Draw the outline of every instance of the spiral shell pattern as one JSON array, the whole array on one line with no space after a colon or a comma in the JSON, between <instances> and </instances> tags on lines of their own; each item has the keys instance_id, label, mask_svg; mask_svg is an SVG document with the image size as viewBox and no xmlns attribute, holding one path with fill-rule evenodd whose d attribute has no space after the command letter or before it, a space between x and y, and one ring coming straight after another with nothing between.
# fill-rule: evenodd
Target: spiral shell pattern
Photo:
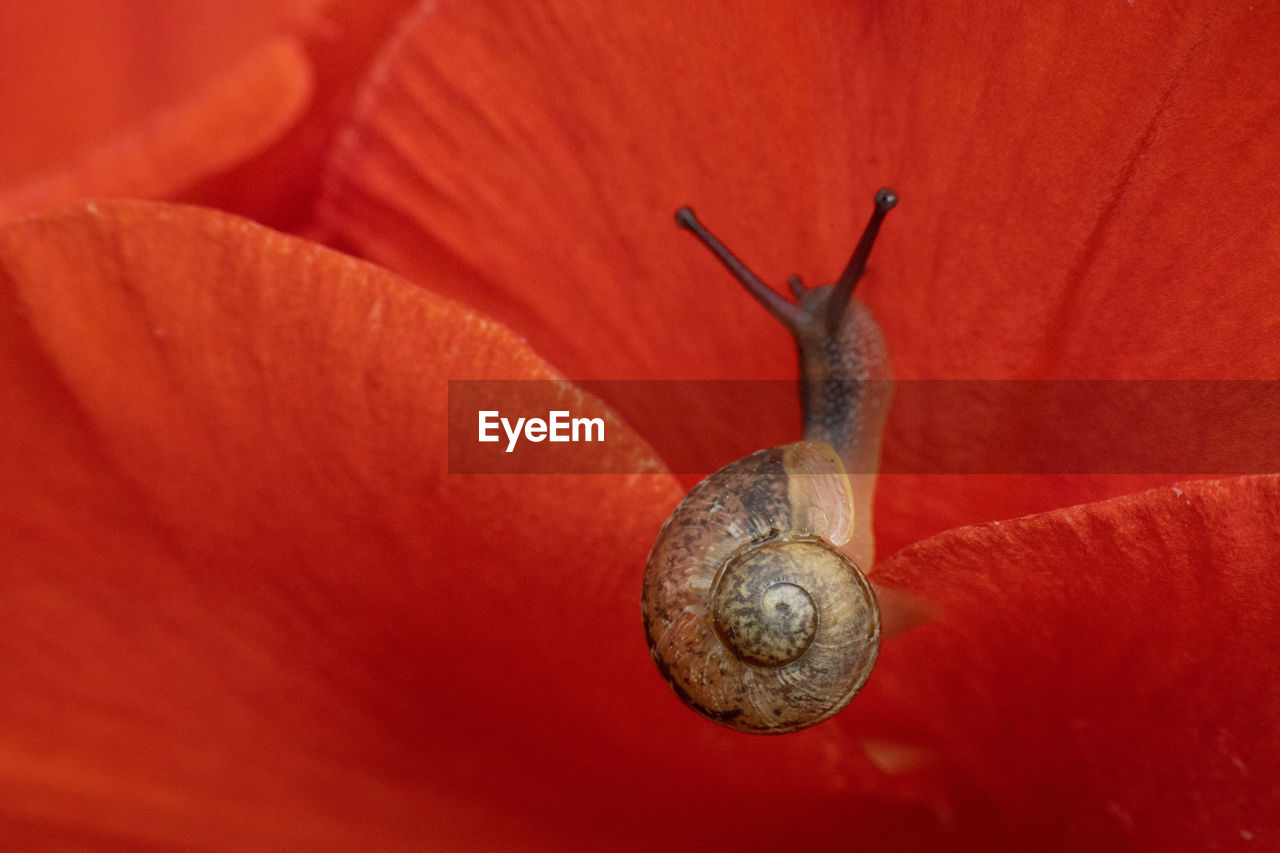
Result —
<instances>
[{"instance_id":1,"label":"spiral shell pattern","mask_svg":"<svg viewBox=\"0 0 1280 853\"><path fill-rule=\"evenodd\" d=\"M881 621L873 592L860 570L836 547L850 540L853 529L853 498L846 470L834 450L823 441L804 441L752 454L715 473L694 488L665 523L651 553L645 577L642 609L652 656L669 684L688 705L718 723L750 733L786 733L823 721L842 709L866 682L878 652Z\"/></svg>"}]
</instances>

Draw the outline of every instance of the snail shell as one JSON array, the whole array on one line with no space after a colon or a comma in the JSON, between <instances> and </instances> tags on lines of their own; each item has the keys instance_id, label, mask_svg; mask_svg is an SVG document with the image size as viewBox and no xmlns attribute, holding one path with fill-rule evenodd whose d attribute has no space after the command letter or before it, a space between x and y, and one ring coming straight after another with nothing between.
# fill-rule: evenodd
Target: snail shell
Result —
<instances>
[{"instance_id":1,"label":"snail shell","mask_svg":"<svg viewBox=\"0 0 1280 853\"><path fill-rule=\"evenodd\" d=\"M665 523L652 550L643 595L644 625L655 663L673 689L690 706L715 721L742 731L783 734L825 720L845 707L867 680L879 648L880 620L876 600L862 572L836 547L848 541L853 528L853 494L842 460L825 441L804 441L748 455L715 473L694 488Z\"/></svg>"}]
</instances>

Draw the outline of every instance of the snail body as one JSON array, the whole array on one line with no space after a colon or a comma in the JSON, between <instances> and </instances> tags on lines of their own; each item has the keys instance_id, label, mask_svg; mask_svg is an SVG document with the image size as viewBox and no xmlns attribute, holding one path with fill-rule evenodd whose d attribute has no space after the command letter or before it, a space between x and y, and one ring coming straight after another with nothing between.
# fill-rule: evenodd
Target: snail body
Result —
<instances>
[{"instance_id":1,"label":"snail body","mask_svg":"<svg viewBox=\"0 0 1280 853\"><path fill-rule=\"evenodd\" d=\"M882 219L897 201L891 190L876 195L876 210L844 274L836 284L807 290L797 278L790 280L796 303L789 302L763 284L684 208L676 220L697 235L764 306L794 334L799 352L804 440L751 454L721 469L694 487L663 525L648 560L642 602L646 634L658 670L685 703L713 721L749 733L787 733L821 722L842 710L867 681L880 647L880 616L874 593L858 563L871 564L870 499L890 390L889 368L882 334L864 305L850 299Z\"/></svg>"}]
</instances>

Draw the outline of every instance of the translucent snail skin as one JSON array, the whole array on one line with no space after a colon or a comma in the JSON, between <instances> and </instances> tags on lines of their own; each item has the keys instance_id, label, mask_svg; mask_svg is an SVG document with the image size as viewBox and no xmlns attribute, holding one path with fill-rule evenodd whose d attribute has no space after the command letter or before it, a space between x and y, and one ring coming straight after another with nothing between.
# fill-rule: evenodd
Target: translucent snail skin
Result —
<instances>
[{"instance_id":1,"label":"translucent snail skin","mask_svg":"<svg viewBox=\"0 0 1280 853\"><path fill-rule=\"evenodd\" d=\"M899 200L892 189L877 191L872 216L843 274L835 284L808 289L795 275L789 281L795 303L766 286L684 207L676 213L676 222L699 238L758 301L794 335L799 353L804 441L756 452L719 470L693 488L661 528L647 564L641 603L651 654L664 678L686 704L717 723L745 732L775 734L796 731L827 719L842 710L867 681L879 650L881 626L876 598L859 565L873 562L870 506L889 394L890 367L883 336L866 306L852 296L884 217Z\"/></svg>"}]
</instances>

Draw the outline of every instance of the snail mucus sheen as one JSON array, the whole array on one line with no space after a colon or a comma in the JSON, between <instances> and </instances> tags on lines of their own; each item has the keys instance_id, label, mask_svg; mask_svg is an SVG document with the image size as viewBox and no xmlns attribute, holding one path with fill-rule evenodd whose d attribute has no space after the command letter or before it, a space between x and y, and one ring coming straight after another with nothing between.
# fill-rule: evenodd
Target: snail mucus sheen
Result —
<instances>
[{"instance_id":1,"label":"snail mucus sheen","mask_svg":"<svg viewBox=\"0 0 1280 853\"><path fill-rule=\"evenodd\" d=\"M686 704L715 722L748 733L781 734L811 726L840 712L866 683L880 648L880 614L873 590L854 558L870 566L873 557L869 507L889 398L888 381L890 372L882 334L865 305L852 298L884 216L898 201L890 188L876 192L873 214L844 272L836 283L808 289L796 275L789 280L793 303L764 284L684 207L676 213L677 224L693 233L761 304L794 335L799 353L804 440L751 454L719 470L694 487L662 526L646 567L642 606L649 649L663 677Z\"/></svg>"}]
</instances>

